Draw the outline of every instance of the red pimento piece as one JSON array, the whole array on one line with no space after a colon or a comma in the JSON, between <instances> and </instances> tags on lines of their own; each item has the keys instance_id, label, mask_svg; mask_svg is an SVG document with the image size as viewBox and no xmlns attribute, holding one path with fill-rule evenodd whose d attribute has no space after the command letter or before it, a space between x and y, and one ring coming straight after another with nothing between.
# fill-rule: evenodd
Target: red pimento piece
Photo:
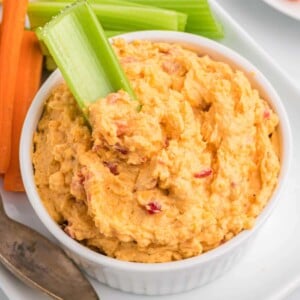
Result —
<instances>
[{"instance_id":1,"label":"red pimento piece","mask_svg":"<svg viewBox=\"0 0 300 300\"><path fill-rule=\"evenodd\" d=\"M68 235L73 239L75 239L75 236L73 232L70 228L71 227L67 226L64 228L64 232Z\"/></svg>"},{"instance_id":2,"label":"red pimento piece","mask_svg":"<svg viewBox=\"0 0 300 300\"><path fill-rule=\"evenodd\" d=\"M162 64L162 69L167 73L171 75L177 73L179 71L180 67L181 66L177 63L172 61L164 61Z\"/></svg>"},{"instance_id":3,"label":"red pimento piece","mask_svg":"<svg viewBox=\"0 0 300 300\"><path fill-rule=\"evenodd\" d=\"M117 127L117 135L118 137L123 135L127 133L129 125L128 127L128 125L127 121L123 120L117 120L114 122Z\"/></svg>"},{"instance_id":4,"label":"red pimento piece","mask_svg":"<svg viewBox=\"0 0 300 300\"><path fill-rule=\"evenodd\" d=\"M86 192L86 200L89 204L91 201L91 194L88 192Z\"/></svg>"},{"instance_id":5,"label":"red pimento piece","mask_svg":"<svg viewBox=\"0 0 300 300\"><path fill-rule=\"evenodd\" d=\"M107 103L113 105L111 104L115 104L119 98L119 94L115 93L111 93L113 94L109 94L107 97Z\"/></svg>"},{"instance_id":6,"label":"red pimento piece","mask_svg":"<svg viewBox=\"0 0 300 300\"><path fill-rule=\"evenodd\" d=\"M77 173L78 183L82 185L83 184L85 180L85 176L83 175L81 171L78 171Z\"/></svg>"},{"instance_id":7,"label":"red pimento piece","mask_svg":"<svg viewBox=\"0 0 300 300\"><path fill-rule=\"evenodd\" d=\"M212 173L212 169L206 169L199 172L195 173L194 172L194 177L197 178L204 178L210 176Z\"/></svg>"},{"instance_id":8,"label":"red pimento piece","mask_svg":"<svg viewBox=\"0 0 300 300\"><path fill-rule=\"evenodd\" d=\"M101 148L101 146L99 145L93 145L92 148L92 152L98 152Z\"/></svg>"},{"instance_id":9,"label":"red pimento piece","mask_svg":"<svg viewBox=\"0 0 300 300\"><path fill-rule=\"evenodd\" d=\"M264 119L269 119L271 115L270 112L270 110L266 109L265 108L263 115Z\"/></svg>"},{"instance_id":10,"label":"red pimento piece","mask_svg":"<svg viewBox=\"0 0 300 300\"><path fill-rule=\"evenodd\" d=\"M116 176L117 175L119 175L118 169L118 165L116 163L112 162L108 162L104 161L103 164L105 166L109 169L112 174Z\"/></svg>"},{"instance_id":11,"label":"red pimento piece","mask_svg":"<svg viewBox=\"0 0 300 300\"><path fill-rule=\"evenodd\" d=\"M160 203L156 201L151 201L153 202L149 202L145 207L148 213L151 214L155 214L161 212L161 205Z\"/></svg>"},{"instance_id":12,"label":"red pimento piece","mask_svg":"<svg viewBox=\"0 0 300 300\"><path fill-rule=\"evenodd\" d=\"M164 144L165 148L168 148L170 143L168 138L165 138Z\"/></svg>"},{"instance_id":13,"label":"red pimento piece","mask_svg":"<svg viewBox=\"0 0 300 300\"><path fill-rule=\"evenodd\" d=\"M166 165L165 161L160 158L158 158L157 163L161 165Z\"/></svg>"},{"instance_id":14,"label":"red pimento piece","mask_svg":"<svg viewBox=\"0 0 300 300\"><path fill-rule=\"evenodd\" d=\"M78 174L81 173L84 179L83 182L90 179L92 177L92 173L88 171L87 167L85 166L83 166L79 172L78 173Z\"/></svg>"},{"instance_id":15,"label":"red pimento piece","mask_svg":"<svg viewBox=\"0 0 300 300\"><path fill-rule=\"evenodd\" d=\"M128 149L122 146L118 143L116 143L114 147L116 151L117 151L124 155L128 154Z\"/></svg>"}]
</instances>

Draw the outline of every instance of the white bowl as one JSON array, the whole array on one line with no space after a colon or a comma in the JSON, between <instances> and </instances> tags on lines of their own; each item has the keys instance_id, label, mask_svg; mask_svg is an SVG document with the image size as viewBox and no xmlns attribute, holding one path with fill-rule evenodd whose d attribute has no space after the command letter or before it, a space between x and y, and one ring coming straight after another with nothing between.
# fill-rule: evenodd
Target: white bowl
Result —
<instances>
[{"instance_id":1,"label":"white bowl","mask_svg":"<svg viewBox=\"0 0 300 300\"><path fill-rule=\"evenodd\" d=\"M223 274L234 265L246 250L261 226L268 218L277 202L287 180L287 175L291 159L291 132L287 116L281 100L269 82L252 64L233 51L211 40L194 35L185 33L161 31L144 31L121 35L125 40L130 41L137 39L144 39L155 41L176 42L193 49L201 54L207 53L212 57L226 62L233 66L243 70L253 84L260 92L263 97L267 100L278 115L280 120L279 130L282 148L281 155L281 171L278 185L269 202L257 219L253 229L243 231L231 240L220 246L199 256L179 261L153 264L126 262L111 258L95 252L75 241L65 234L49 215L42 203L35 185L32 162L32 139L42 112L44 102L48 97L55 86L63 80L60 73L57 69L47 80L36 95L27 115L22 132L20 148L20 159L22 176L28 197L35 211L42 222L53 235L68 254L85 272L99 281L117 289L138 294L159 295L183 292L210 282Z\"/></svg>"}]
</instances>

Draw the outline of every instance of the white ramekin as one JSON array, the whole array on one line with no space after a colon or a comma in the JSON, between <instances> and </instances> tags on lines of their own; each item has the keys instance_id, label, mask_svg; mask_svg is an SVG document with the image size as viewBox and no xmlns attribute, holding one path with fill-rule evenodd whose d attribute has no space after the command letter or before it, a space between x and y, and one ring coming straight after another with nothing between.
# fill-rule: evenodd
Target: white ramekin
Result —
<instances>
[{"instance_id":1,"label":"white ramekin","mask_svg":"<svg viewBox=\"0 0 300 300\"><path fill-rule=\"evenodd\" d=\"M224 61L244 71L252 83L278 114L280 121L279 129L282 149L281 158L281 171L278 185L268 204L258 218L253 229L244 231L231 240L215 249L196 257L174 262L151 264L126 262L117 260L97 253L81 245L64 233L48 214L40 199L34 180L32 161L32 139L42 112L44 103L51 91L63 78L57 69L45 82L35 97L27 115L22 132L20 148L20 160L22 176L28 197L36 213L42 222L72 259L88 274L103 283L126 292L151 295L159 295L182 292L205 284L215 279L223 274L235 264L245 251L261 226L268 218L277 202L287 180L287 175L291 159L292 144L291 139L291 132L286 112L280 99L274 89L265 77L252 64L235 52L211 40L191 34L175 32L159 31L144 31L121 35L125 40L130 41L139 39L180 43L195 50L200 54L207 54L216 59Z\"/></svg>"}]
</instances>

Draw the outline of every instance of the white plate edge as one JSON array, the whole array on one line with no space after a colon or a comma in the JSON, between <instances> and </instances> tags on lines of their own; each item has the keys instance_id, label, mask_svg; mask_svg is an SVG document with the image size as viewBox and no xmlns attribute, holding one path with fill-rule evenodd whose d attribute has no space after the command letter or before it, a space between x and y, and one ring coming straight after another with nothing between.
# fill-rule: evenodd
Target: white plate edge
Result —
<instances>
[{"instance_id":1,"label":"white plate edge","mask_svg":"<svg viewBox=\"0 0 300 300\"><path fill-rule=\"evenodd\" d=\"M300 87L296 85L295 81L291 77L275 60L270 57L264 49L260 46L258 44L253 37L244 30L242 26L237 23L234 18L232 18L226 10L214 0L207 0L211 3L212 10L226 18L228 22L231 26L235 28L243 38L262 56L263 56L266 61L275 68L278 73L282 76L285 81L285 83L298 92L300 97ZM284 299L300 286L300 274L298 278L292 281L288 284L276 290L276 294L270 296L269 299L275 300L279 300ZM9 299L14 300L21 299L19 298L14 298L15 294L8 288L3 287L1 284L0 287L4 293ZM268 1L262 0L266 3Z\"/></svg>"},{"instance_id":2,"label":"white plate edge","mask_svg":"<svg viewBox=\"0 0 300 300\"><path fill-rule=\"evenodd\" d=\"M286 6L282 3L283 4L278 4L278 2L274 2L273 0L263 0L263 2L264 2L271 7L279 12L296 20L300 20L300 11L299 13L295 13L295 10L291 10L290 8L286 8L290 5L292 5L292 3L288 3L287 1ZM297 4L299 4L298 2ZM296 6L296 3L295 4Z\"/></svg>"}]
</instances>

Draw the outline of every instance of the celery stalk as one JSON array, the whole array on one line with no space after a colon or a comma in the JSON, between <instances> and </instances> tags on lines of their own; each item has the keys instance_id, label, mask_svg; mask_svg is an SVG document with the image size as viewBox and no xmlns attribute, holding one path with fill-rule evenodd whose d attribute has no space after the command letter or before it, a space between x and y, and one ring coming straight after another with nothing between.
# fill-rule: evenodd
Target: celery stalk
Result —
<instances>
[{"instance_id":1,"label":"celery stalk","mask_svg":"<svg viewBox=\"0 0 300 300\"><path fill-rule=\"evenodd\" d=\"M97 4L111 4L128 6L133 5L144 5L157 7L165 9L172 10L183 13L188 16L187 21L184 16L181 21L182 16L178 15L178 20L179 24L181 23L186 24L185 31L205 36L211 38L220 38L224 37L223 29L220 23L215 19L213 14L210 8L207 0L124 0L89 0L90 3ZM58 2L71 2L74 0L52 0ZM183 28L183 25L179 26ZM150 29L149 27L144 29Z\"/></svg>"},{"instance_id":2,"label":"celery stalk","mask_svg":"<svg viewBox=\"0 0 300 300\"><path fill-rule=\"evenodd\" d=\"M105 31L105 36L108 38L112 37L126 33L127 32L122 31L106 30ZM49 50L48 49L44 43L43 44L41 40L40 43L41 50L44 56L50 56Z\"/></svg>"},{"instance_id":3,"label":"celery stalk","mask_svg":"<svg viewBox=\"0 0 300 300\"><path fill-rule=\"evenodd\" d=\"M223 29L220 23L216 21L210 8L209 4L207 0L126 0L134 3L151 5L163 8L173 10L184 13L188 15L185 31L206 36L212 38L221 38L224 36ZM93 0L93 2L101 3L102 0Z\"/></svg>"},{"instance_id":4,"label":"celery stalk","mask_svg":"<svg viewBox=\"0 0 300 300\"><path fill-rule=\"evenodd\" d=\"M184 31L186 23L187 17L185 14L166 9L156 8L151 6L137 5L131 3L125 2L121 5L118 5L123 2L119 0L103 0L103 2L96 3L95 1L90 2L93 9L105 30L123 31L148 30L152 29L173 30ZM65 7L71 3L67 0L64 2L38 1L29 3L28 8L28 12L31 28L42 26L50 20L52 16L56 15Z\"/></svg>"},{"instance_id":5,"label":"celery stalk","mask_svg":"<svg viewBox=\"0 0 300 300\"><path fill-rule=\"evenodd\" d=\"M49 52L47 47L41 42L40 43L41 47L43 55L44 55L45 62L45 66L46 70L50 71L54 71L57 67L56 63L55 62ZM120 35L125 33L126 32L116 31L105 31L105 34L107 38L117 36L115 35Z\"/></svg>"},{"instance_id":6,"label":"celery stalk","mask_svg":"<svg viewBox=\"0 0 300 300\"><path fill-rule=\"evenodd\" d=\"M89 4L85 2L79 1L70 6L65 9L42 28L37 29L37 35L47 47L68 85L79 105L83 109L96 100L106 96L110 93L122 89L129 93L132 98L136 98L112 48L106 37L101 25Z\"/></svg>"}]
</instances>

